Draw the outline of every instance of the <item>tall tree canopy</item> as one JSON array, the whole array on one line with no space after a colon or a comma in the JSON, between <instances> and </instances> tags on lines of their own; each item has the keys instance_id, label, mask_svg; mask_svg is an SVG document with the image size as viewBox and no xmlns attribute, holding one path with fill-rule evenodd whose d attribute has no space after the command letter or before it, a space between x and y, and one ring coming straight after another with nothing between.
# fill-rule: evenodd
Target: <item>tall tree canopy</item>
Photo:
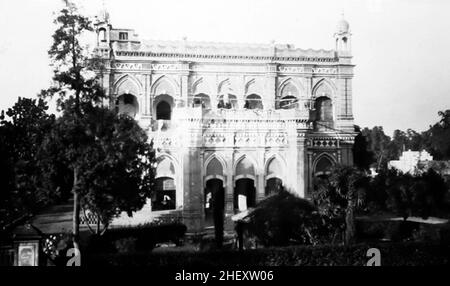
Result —
<instances>
[{"instance_id":1,"label":"tall tree canopy","mask_svg":"<svg viewBox=\"0 0 450 286\"><path fill-rule=\"evenodd\" d=\"M53 36L53 43L49 51L54 69L54 83L52 87L41 92L41 97L57 97L59 109L64 113L56 122L56 126L46 140L43 152L52 161L58 161L64 166L61 170L50 163L46 167L50 176L63 170L71 179L71 189L74 196L74 221L73 225L74 245L78 248L78 240L80 220L80 205L97 215L98 219L106 226L114 216L123 211L130 213L141 208L150 194L153 177L154 152L146 134L133 119L126 116L120 116L102 104L106 97L103 89L98 82L96 70L90 52L80 44L83 35L93 30L91 22L88 18L80 14L74 4L66 0L65 6L57 15L55 21L57 28Z\"/></svg>"},{"instance_id":2,"label":"tall tree canopy","mask_svg":"<svg viewBox=\"0 0 450 286\"><path fill-rule=\"evenodd\" d=\"M46 135L53 126L55 121L55 117L47 113L48 107L44 100L40 99L19 98L15 105L8 109L5 114L3 110L0 119L0 171L2 175L0 194L0 225L4 224L12 219L34 212L41 206L45 205L52 201L58 199L59 195L57 191L50 192L49 186L46 181L41 179L42 173L39 167L39 162L38 158L39 149Z\"/></svg>"}]
</instances>

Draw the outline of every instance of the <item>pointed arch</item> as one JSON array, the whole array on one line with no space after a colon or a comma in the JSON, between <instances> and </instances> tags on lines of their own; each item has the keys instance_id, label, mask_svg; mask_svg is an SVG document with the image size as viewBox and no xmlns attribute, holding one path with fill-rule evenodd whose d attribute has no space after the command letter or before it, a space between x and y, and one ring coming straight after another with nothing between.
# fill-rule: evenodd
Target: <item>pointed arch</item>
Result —
<instances>
[{"instance_id":1,"label":"pointed arch","mask_svg":"<svg viewBox=\"0 0 450 286\"><path fill-rule=\"evenodd\" d=\"M159 77L153 84L151 88L151 93L155 96L156 96L164 94L175 96L179 94L179 88L177 82L171 78L165 75Z\"/></svg>"},{"instance_id":2,"label":"pointed arch","mask_svg":"<svg viewBox=\"0 0 450 286\"><path fill-rule=\"evenodd\" d=\"M204 183L205 187L208 180L214 179L218 179L222 180L224 188L226 184L225 173L226 175L227 166L225 160L219 155L215 153L214 153L207 158L204 163L204 172L205 176Z\"/></svg>"},{"instance_id":3,"label":"pointed arch","mask_svg":"<svg viewBox=\"0 0 450 286\"><path fill-rule=\"evenodd\" d=\"M273 154L266 160L264 168L265 175L267 180L274 177L277 177L284 181L284 176L286 168L286 162L277 154Z\"/></svg>"},{"instance_id":4,"label":"pointed arch","mask_svg":"<svg viewBox=\"0 0 450 286\"><path fill-rule=\"evenodd\" d=\"M202 77L201 77L195 81L192 85L191 92L192 90L192 95L203 94L212 95L213 93L213 91L207 81Z\"/></svg>"},{"instance_id":5,"label":"pointed arch","mask_svg":"<svg viewBox=\"0 0 450 286\"><path fill-rule=\"evenodd\" d=\"M222 80L218 85L217 89L217 93L220 97L221 94L222 96L225 91L229 92L228 91L231 89L231 82L229 78Z\"/></svg>"},{"instance_id":6,"label":"pointed arch","mask_svg":"<svg viewBox=\"0 0 450 286\"><path fill-rule=\"evenodd\" d=\"M137 97L141 94L143 89L142 85L138 79L133 76L129 74L126 74L122 76L114 83L114 94L118 95L119 96L123 94L131 94Z\"/></svg>"},{"instance_id":7,"label":"pointed arch","mask_svg":"<svg viewBox=\"0 0 450 286\"><path fill-rule=\"evenodd\" d=\"M252 78L245 84L244 91L244 95L246 96L252 94L264 94L264 90L260 83L256 78Z\"/></svg>"},{"instance_id":8,"label":"pointed arch","mask_svg":"<svg viewBox=\"0 0 450 286\"><path fill-rule=\"evenodd\" d=\"M239 91L234 82L232 82L230 78L227 78L221 81L220 82L217 87L217 95L220 96L224 94L225 93L232 94L236 95Z\"/></svg>"},{"instance_id":9,"label":"pointed arch","mask_svg":"<svg viewBox=\"0 0 450 286\"><path fill-rule=\"evenodd\" d=\"M327 153L324 152L319 155L318 155L314 161L313 166L313 176L328 175L330 172L331 168L337 164L337 162L335 158L331 155Z\"/></svg>"},{"instance_id":10,"label":"pointed arch","mask_svg":"<svg viewBox=\"0 0 450 286\"><path fill-rule=\"evenodd\" d=\"M254 180L255 187L256 185L256 176L258 168L256 161L251 157L247 155L241 155L235 162L234 167L233 165L234 176L234 180L235 182L240 179L244 178L248 178Z\"/></svg>"},{"instance_id":11,"label":"pointed arch","mask_svg":"<svg viewBox=\"0 0 450 286\"><path fill-rule=\"evenodd\" d=\"M277 96L280 97L289 95L288 92L291 91L291 95L297 97L297 98L302 96L305 94L305 90L302 84L297 80L291 77L289 77L285 79L278 85L277 92ZM284 94L283 95L283 91L288 93Z\"/></svg>"},{"instance_id":12,"label":"pointed arch","mask_svg":"<svg viewBox=\"0 0 450 286\"><path fill-rule=\"evenodd\" d=\"M332 100L336 92L336 87L332 82L325 78L323 78L317 82L314 86L312 90L312 94L313 98L324 96L328 97Z\"/></svg>"},{"instance_id":13,"label":"pointed arch","mask_svg":"<svg viewBox=\"0 0 450 286\"><path fill-rule=\"evenodd\" d=\"M176 169L174 164L172 160L167 156L161 156L156 160L157 164L155 174L155 178L166 177L174 179L176 174Z\"/></svg>"}]
</instances>

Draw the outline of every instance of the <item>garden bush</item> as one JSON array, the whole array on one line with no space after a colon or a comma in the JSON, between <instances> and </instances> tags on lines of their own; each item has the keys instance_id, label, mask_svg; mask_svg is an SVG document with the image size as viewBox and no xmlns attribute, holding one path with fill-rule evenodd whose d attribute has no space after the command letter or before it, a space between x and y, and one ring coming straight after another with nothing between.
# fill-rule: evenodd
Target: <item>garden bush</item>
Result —
<instances>
[{"instance_id":1,"label":"garden bush","mask_svg":"<svg viewBox=\"0 0 450 286\"><path fill-rule=\"evenodd\" d=\"M114 228L110 229L101 236L91 236L87 244L87 251L95 253L106 253L123 252L121 253L140 251L151 251L157 243L172 242L178 246L182 244L185 233L187 229L185 225L180 223L173 223L169 224L147 224L134 227L118 228Z\"/></svg>"},{"instance_id":2,"label":"garden bush","mask_svg":"<svg viewBox=\"0 0 450 286\"><path fill-rule=\"evenodd\" d=\"M187 251L180 252L154 253L94 255L87 255L84 265L131 266L154 266L177 267L228 267L275 266L364 266L370 258L366 255L369 248L379 248L381 255L381 266L447 265L450 260L450 247L439 244L419 243L407 242L409 243L389 243L357 244L349 246L338 245L300 246L277 247L247 250L243 251L219 250L203 252Z\"/></svg>"},{"instance_id":3,"label":"garden bush","mask_svg":"<svg viewBox=\"0 0 450 286\"><path fill-rule=\"evenodd\" d=\"M265 246L285 246L292 243L301 244L315 244L319 243L322 236L328 233L326 218L320 215L314 205L307 200L298 197L285 190L281 190L278 194L269 197L259 203L246 219L246 223L244 227L250 236L256 237L259 243Z\"/></svg>"}]
</instances>

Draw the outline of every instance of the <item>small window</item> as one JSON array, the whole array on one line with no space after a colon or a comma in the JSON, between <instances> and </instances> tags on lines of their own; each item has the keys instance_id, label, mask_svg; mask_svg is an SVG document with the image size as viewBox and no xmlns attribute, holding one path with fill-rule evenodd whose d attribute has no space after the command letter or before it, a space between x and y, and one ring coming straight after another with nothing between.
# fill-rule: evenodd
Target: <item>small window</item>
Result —
<instances>
[{"instance_id":1,"label":"small window","mask_svg":"<svg viewBox=\"0 0 450 286\"><path fill-rule=\"evenodd\" d=\"M128 33L126 32L119 32L119 40L128 40Z\"/></svg>"},{"instance_id":2,"label":"small window","mask_svg":"<svg viewBox=\"0 0 450 286\"><path fill-rule=\"evenodd\" d=\"M106 30L103 28L102 27L99 31L99 38L101 42L106 42Z\"/></svg>"}]
</instances>

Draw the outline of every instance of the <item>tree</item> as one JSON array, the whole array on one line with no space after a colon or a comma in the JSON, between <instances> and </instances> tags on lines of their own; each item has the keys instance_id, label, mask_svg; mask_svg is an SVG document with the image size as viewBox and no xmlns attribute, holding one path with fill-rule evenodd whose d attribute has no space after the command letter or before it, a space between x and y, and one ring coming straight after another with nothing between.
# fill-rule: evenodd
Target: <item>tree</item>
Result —
<instances>
[{"instance_id":1,"label":"tree","mask_svg":"<svg viewBox=\"0 0 450 286\"><path fill-rule=\"evenodd\" d=\"M366 202L370 207L370 212L379 211L388 212L400 216L405 220L411 216L418 216L425 219L432 215L438 215L446 209L445 197L448 191L448 187L442 177L431 168L414 176L408 173L404 174L394 169L386 170L381 171L376 177L372 179L370 190L367 194L366 198Z\"/></svg>"},{"instance_id":2,"label":"tree","mask_svg":"<svg viewBox=\"0 0 450 286\"><path fill-rule=\"evenodd\" d=\"M376 126L371 129L367 128L367 127L363 129L361 133L366 138L368 145L368 151L374 154L375 162L371 165L378 170L382 169L387 167L387 163L391 158L389 150L390 137L385 134L381 126Z\"/></svg>"},{"instance_id":3,"label":"tree","mask_svg":"<svg viewBox=\"0 0 450 286\"><path fill-rule=\"evenodd\" d=\"M56 126L46 140L42 153L52 159L46 169L55 170L53 163L55 159L65 166L71 180L71 189L74 199L73 234L74 247L78 248L80 217L80 204L94 213L106 227L111 219L121 211L131 213L141 208L150 194L153 178L154 151L145 133L134 120L125 116L118 116L114 111L102 106L102 102L106 97L102 87L98 83L94 63L87 50L82 47L81 39L84 34L93 30L90 20L79 13L75 5L67 0L64 0L65 6L54 19L57 26L49 52L54 68L54 85L48 89L41 92L41 97L57 97L58 108L63 111L62 117L57 120Z\"/></svg>"},{"instance_id":4,"label":"tree","mask_svg":"<svg viewBox=\"0 0 450 286\"><path fill-rule=\"evenodd\" d=\"M312 196L320 212L330 218L335 224L337 231L344 230L345 238L344 240L346 244L353 243L355 235L355 221L354 214L357 209L363 206L368 186L368 179L364 173L354 167L346 166L336 166L332 169L330 177L323 178L317 183L318 189Z\"/></svg>"},{"instance_id":5,"label":"tree","mask_svg":"<svg viewBox=\"0 0 450 286\"><path fill-rule=\"evenodd\" d=\"M371 164L375 162L374 156L374 152L369 149L367 137L363 135L359 126L355 125L355 130L358 134L354 140L353 151L354 165L363 170L369 170Z\"/></svg>"},{"instance_id":6,"label":"tree","mask_svg":"<svg viewBox=\"0 0 450 286\"><path fill-rule=\"evenodd\" d=\"M2 177L0 196L0 208L1 212L0 221L0 225L17 217L32 213L41 207L57 199L59 194L56 192L50 192L47 188L46 181L41 179L42 175L37 157L41 143L46 135L53 126L55 119L53 115L47 114L48 107L45 101L41 99L18 98L18 101L10 108L6 112L2 111L0 118L0 139L2 143L0 145L0 170Z\"/></svg>"},{"instance_id":7,"label":"tree","mask_svg":"<svg viewBox=\"0 0 450 286\"><path fill-rule=\"evenodd\" d=\"M439 121L430 127L428 131L424 132L426 143L431 154L438 160L450 160L450 109L445 111L441 111L437 114L441 117Z\"/></svg>"},{"instance_id":8,"label":"tree","mask_svg":"<svg viewBox=\"0 0 450 286\"><path fill-rule=\"evenodd\" d=\"M148 143L148 139L145 131L141 129L135 120L125 115L118 116L113 110L88 104L81 104L81 111L83 117L76 119L75 111L66 110L61 118L57 119L56 126L44 142L42 155L49 154L49 158L56 155L72 172L72 191L78 195L80 203L84 210L88 210L94 213L100 223L107 227L111 219L124 211L131 216L133 212L142 208L151 194L154 179L153 166L155 160L152 145ZM95 233L100 234L99 223Z\"/></svg>"}]
</instances>

